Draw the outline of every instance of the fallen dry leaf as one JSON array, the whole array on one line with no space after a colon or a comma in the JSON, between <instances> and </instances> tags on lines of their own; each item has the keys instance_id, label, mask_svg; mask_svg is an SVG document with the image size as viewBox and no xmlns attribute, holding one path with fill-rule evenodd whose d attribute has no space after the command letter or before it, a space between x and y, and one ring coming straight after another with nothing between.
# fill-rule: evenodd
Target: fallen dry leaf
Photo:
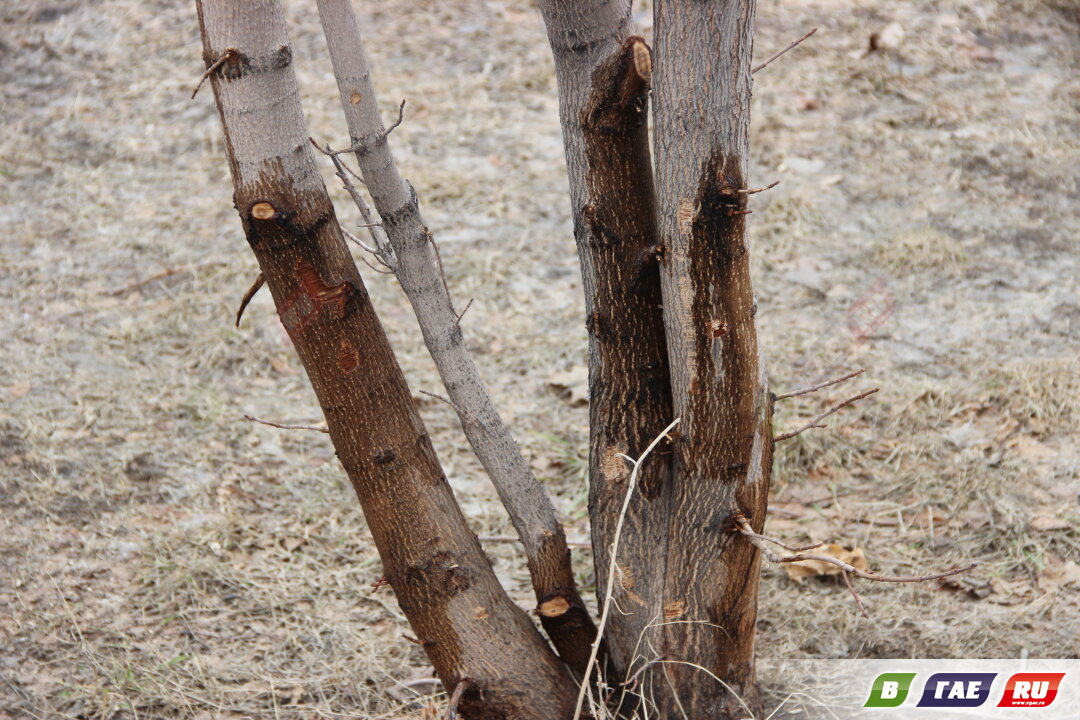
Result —
<instances>
[{"instance_id":1,"label":"fallen dry leaf","mask_svg":"<svg viewBox=\"0 0 1080 720\"><path fill-rule=\"evenodd\" d=\"M1074 561L1063 562L1057 561L1049 562L1039 574L1036 581L1039 589L1048 592L1074 585L1080 587L1080 566Z\"/></svg>"},{"instance_id":2,"label":"fallen dry leaf","mask_svg":"<svg viewBox=\"0 0 1080 720\"><path fill-rule=\"evenodd\" d=\"M812 559L783 564L788 577L800 583L809 577L839 575L843 569L825 560ZM841 545L833 543L815 549L805 554L827 556L848 564L859 570L867 571L868 567L863 551L859 548L847 548Z\"/></svg>"},{"instance_id":3,"label":"fallen dry leaf","mask_svg":"<svg viewBox=\"0 0 1080 720\"><path fill-rule=\"evenodd\" d=\"M12 398L17 399L23 397L31 391L32 387L32 383L28 381L21 381L9 386L8 393Z\"/></svg>"},{"instance_id":4,"label":"fallen dry leaf","mask_svg":"<svg viewBox=\"0 0 1080 720\"><path fill-rule=\"evenodd\" d=\"M573 407L581 407L588 404L588 369L584 366L576 366L568 370L554 373L548 377L547 382L548 386L557 392L560 398Z\"/></svg>"},{"instance_id":5,"label":"fallen dry leaf","mask_svg":"<svg viewBox=\"0 0 1080 720\"><path fill-rule=\"evenodd\" d=\"M1041 507L1032 519L1030 523L1031 528L1036 531L1043 532L1069 529L1072 524L1064 518L1057 515L1057 509L1052 507Z\"/></svg>"}]
</instances>

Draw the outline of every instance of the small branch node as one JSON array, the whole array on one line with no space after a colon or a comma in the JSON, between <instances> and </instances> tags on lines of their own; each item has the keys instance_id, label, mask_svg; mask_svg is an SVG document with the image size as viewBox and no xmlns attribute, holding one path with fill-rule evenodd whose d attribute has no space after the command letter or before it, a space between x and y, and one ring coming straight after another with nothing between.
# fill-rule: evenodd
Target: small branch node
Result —
<instances>
[{"instance_id":1,"label":"small branch node","mask_svg":"<svg viewBox=\"0 0 1080 720\"><path fill-rule=\"evenodd\" d=\"M191 94L190 99L194 99L204 83L208 78L226 62L237 56L238 50L231 47L225 50L214 63L208 67L201 77Z\"/></svg>"}]
</instances>

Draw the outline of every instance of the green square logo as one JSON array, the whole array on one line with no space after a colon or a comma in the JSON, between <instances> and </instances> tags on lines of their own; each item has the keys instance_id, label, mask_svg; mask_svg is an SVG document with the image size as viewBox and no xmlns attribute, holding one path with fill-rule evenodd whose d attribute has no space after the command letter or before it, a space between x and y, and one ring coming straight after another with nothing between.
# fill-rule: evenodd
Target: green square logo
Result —
<instances>
[{"instance_id":1,"label":"green square logo","mask_svg":"<svg viewBox=\"0 0 1080 720\"><path fill-rule=\"evenodd\" d=\"M869 696L864 707L897 707L903 704L907 697L911 683L917 673L885 673L878 676L874 682Z\"/></svg>"}]
</instances>

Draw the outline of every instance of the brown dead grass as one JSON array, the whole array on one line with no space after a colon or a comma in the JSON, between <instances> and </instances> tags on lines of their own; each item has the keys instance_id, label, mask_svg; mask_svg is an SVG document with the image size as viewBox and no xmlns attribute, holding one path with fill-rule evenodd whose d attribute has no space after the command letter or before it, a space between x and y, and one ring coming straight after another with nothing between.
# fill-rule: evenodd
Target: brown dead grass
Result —
<instances>
[{"instance_id":1,"label":"brown dead grass","mask_svg":"<svg viewBox=\"0 0 1080 720\"><path fill-rule=\"evenodd\" d=\"M318 408L265 295L255 298L239 331L230 324L237 302L257 272L233 212L217 121L208 93L186 100L202 69L193 11L187 2L38 0L0 5L4 132L0 137L0 293L4 300L0 378L0 716L53 718L416 717L422 711L401 685L431 674L388 590L368 590L382 572L354 500L321 433L279 431L241 420L244 414L301 425L319 422ZM1068 565L1080 561L1078 451L1080 303L1077 296L1078 46L1067 2L952 0L935 4L781 0L759 7L757 54L763 57L815 25L819 34L759 75L755 91L753 179L782 185L754 199L753 227L761 327L774 385L782 391L861 365L869 372L848 386L782 403L776 427L787 430L856 389L880 384L882 392L780 448L770 532L795 542L823 538L863 548L873 569L909 574L979 561L970 579L941 587L858 584L872 619L860 618L843 586L830 579L795 584L778 568L765 568L758 652L765 658L1063 656L1080 633L1078 590ZM571 377L583 367L585 342L550 59L537 13L527 2L361 3L386 115L407 96L407 121L394 135L399 162L422 198L457 298L476 298L463 326L495 395L575 538L586 537L587 409L551 390L547 379ZM477 533L505 536L509 526L447 407L415 393L450 478ZM340 145L345 136L312 2L289 2L297 61L312 135ZM439 389L406 303L391 280L363 271L414 391ZM861 339L848 330L847 311L879 277L895 305L883 324ZM528 607L527 571L513 544L492 542L488 547L505 586ZM868 34L895 20L907 30L900 47L865 56ZM576 553L583 586L594 584L588 552ZM783 695L785 678L764 674L765 684ZM339 204L343 223L359 222L347 204Z\"/></svg>"}]
</instances>

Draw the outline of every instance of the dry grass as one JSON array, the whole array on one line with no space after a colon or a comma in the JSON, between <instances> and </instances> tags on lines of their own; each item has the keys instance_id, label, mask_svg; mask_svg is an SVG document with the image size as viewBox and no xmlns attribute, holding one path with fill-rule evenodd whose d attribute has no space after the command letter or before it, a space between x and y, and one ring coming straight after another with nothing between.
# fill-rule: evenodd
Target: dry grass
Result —
<instances>
[{"instance_id":1,"label":"dry grass","mask_svg":"<svg viewBox=\"0 0 1080 720\"><path fill-rule=\"evenodd\" d=\"M241 420L244 413L288 423L317 423L319 410L264 294L254 300L239 331L230 324L238 300L257 272L234 215L217 120L208 94L186 100L202 69L194 14L188 2L35 0L0 5L0 72L5 96L0 144L0 294L4 302L0 396L0 717L135 718L319 717L394 718L420 713L391 688L431 673L387 590L367 590L382 573L354 501L322 433L278 431ZM1080 631L1078 591L1066 569L1079 560L1080 391L1076 173L1080 104L1076 18L1068 2L953 0L937 3L763 0L759 7L758 56L766 56L815 25L818 35L759 74L755 91L752 180L781 186L752 200L760 323L774 383L780 392L857 365L869 371L852 386L881 385L884 391L781 447L769 533L795 541L827 538L861 546L875 569L903 574L978 560L974 582L951 587L859 584L872 619L860 618L843 586L827 579L796 585L778 568L765 569L758 652L767 658L1063 655ZM394 137L400 165L419 190L457 298L476 298L462 326L496 397L575 537L585 536L586 409L559 400L545 379L584 364L585 333L567 202L551 65L537 12L526 2L360 3L388 118L402 96L410 110ZM447 471L478 533L506 535L509 526L447 407L415 392ZM312 2L289 2L297 62L313 136L340 145L346 137ZM439 388L406 303L391 280L363 270L414 391ZM851 335L848 310L878 278L894 309L866 338ZM506 587L527 605L528 577L512 543L492 543L489 549ZM788 430L851 388L784 401L776 424ZM895 20L907 30L899 48L864 56L869 33ZM582 583L592 586L590 557L578 553ZM781 697L788 687L766 668L763 680ZM342 203L342 222L359 222Z\"/></svg>"}]
</instances>

